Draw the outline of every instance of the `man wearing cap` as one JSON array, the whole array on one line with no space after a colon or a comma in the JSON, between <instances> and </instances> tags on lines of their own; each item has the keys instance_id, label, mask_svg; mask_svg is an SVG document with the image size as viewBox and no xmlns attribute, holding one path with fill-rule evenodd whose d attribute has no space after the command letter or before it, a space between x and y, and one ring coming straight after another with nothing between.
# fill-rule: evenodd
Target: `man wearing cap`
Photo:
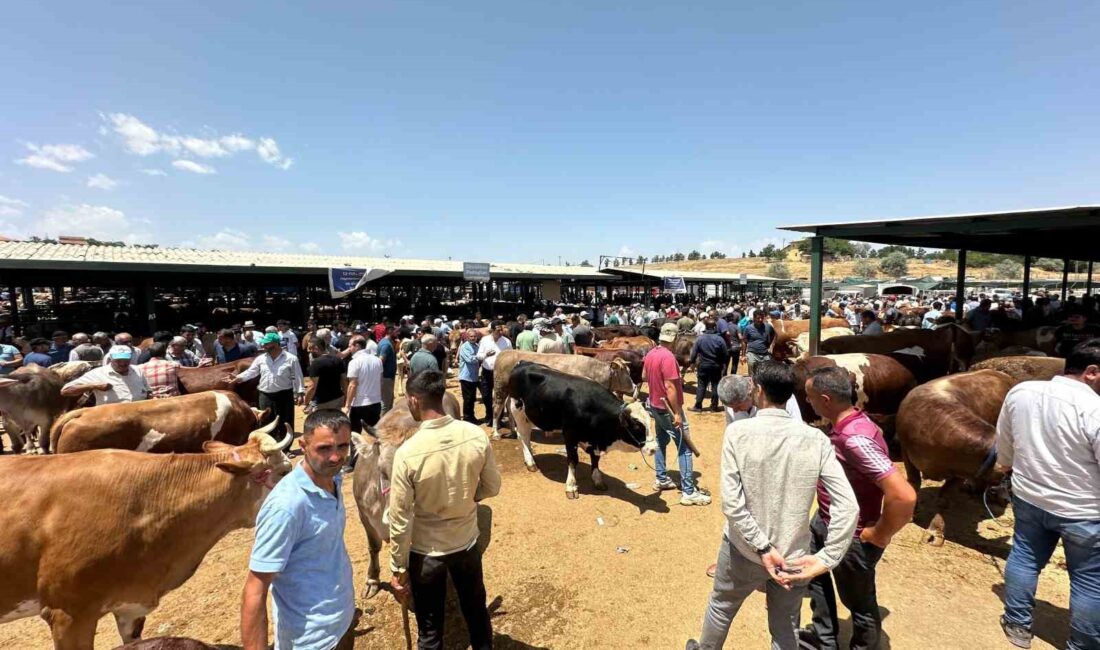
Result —
<instances>
[{"instance_id":1,"label":"man wearing cap","mask_svg":"<svg viewBox=\"0 0 1100 650\"><path fill-rule=\"evenodd\" d=\"M51 365L69 361L69 355L73 348L69 341L69 336L67 332L58 330L54 332L52 336L53 341L49 349L48 353L51 359Z\"/></svg>"},{"instance_id":2,"label":"man wearing cap","mask_svg":"<svg viewBox=\"0 0 1100 650\"><path fill-rule=\"evenodd\" d=\"M259 340L263 337L255 331L255 323L251 320L246 320L243 325L240 337L242 341L252 343L259 346Z\"/></svg>"},{"instance_id":3,"label":"man wearing cap","mask_svg":"<svg viewBox=\"0 0 1100 650\"><path fill-rule=\"evenodd\" d=\"M25 355L23 362L24 366L37 365L47 369L52 364L52 360L48 353L51 344L49 340L40 337L30 340L29 345L31 352Z\"/></svg>"},{"instance_id":4,"label":"man wearing cap","mask_svg":"<svg viewBox=\"0 0 1100 650\"><path fill-rule=\"evenodd\" d=\"M567 354L574 354L575 340L571 332L566 330L565 324L561 317L555 317L550 321L552 326L561 343L562 351Z\"/></svg>"},{"instance_id":5,"label":"man wearing cap","mask_svg":"<svg viewBox=\"0 0 1100 650\"><path fill-rule=\"evenodd\" d=\"M679 333L676 323L666 323L660 330L659 345L646 354L643 365L643 381L647 382L649 393L647 408L653 417L657 432L656 475L654 487L657 491L677 488L666 473L665 451L669 441L673 441L677 449L681 479L681 505L709 505L711 498L696 488L693 475L692 453L683 436L683 388L678 363L671 349Z\"/></svg>"},{"instance_id":6,"label":"man wearing cap","mask_svg":"<svg viewBox=\"0 0 1100 650\"><path fill-rule=\"evenodd\" d=\"M540 327L540 337L536 351L539 353L548 353L559 354L564 353L564 348L559 337L558 337L550 323L543 323Z\"/></svg>"},{"instance_id":7,"label":"man wearing cap","mask_svg":"<svg viewBox=\"0 0 1100 650\"><path fill-rule=\"evenodd\" d=\"M250 367L237 375L231 375L223 381L232 384L246 381L259 376L259 409L270 409L273 414L279 418L281 428L284 424L290 424L293 431L295 423L294 405L303 403L305 390L302 371L297 357L289 354L282 349L280 336L276 333L267 333L261 340L265 353L255 358Z\"/></svg>"},{"instance_id":8,"label":"man wearing cap","mask_svg":"<svg viewBox=\"0 0 1100 650\"><path fill-rule=\"evenodd\" d=\"M424 334L421 338L421 347L411 358L409 364L409 379L411 379L421 372L428 370L440 370L439 365L434 353L438 345L438 340L433 334Z\"/></svg>"},{"instance_id":9,"label":"man wearing cap","mask_svg":"<svg viewBox=\"0 0 1100 650\"><path fill-rule=\"evenodd\" d=\"M125 346L114 346L107 356L110 365L95 368L64 385L60 394L65 397L78 397L93 390L97 405L146 400L151 392L150 386L142 374L131 368L130 364L133 357L133 349Z\"/></svg>"}]
</instances>

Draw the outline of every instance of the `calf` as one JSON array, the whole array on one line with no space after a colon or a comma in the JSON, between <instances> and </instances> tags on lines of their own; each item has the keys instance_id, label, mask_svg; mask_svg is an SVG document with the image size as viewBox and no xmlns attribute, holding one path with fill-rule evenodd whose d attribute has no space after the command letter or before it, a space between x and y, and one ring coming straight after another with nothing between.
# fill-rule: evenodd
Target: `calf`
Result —
<instances>
[{"instance_id":1,"label":"calf","mask_svg":"<svg viewBox=\"0 0 1100 650\"><path fill-rule=\"evenodd\" d=\"M56 650L92 649L98 618L112 612L123 644L140 638L145 619L167 593L182 585L197 569L207 552L231 530L252 526L263 499L278 480L292 470L283 450L292 441L288 435L280 444L268 435L275 425L253 432L246 444L236 447L218 442L207 442L202 454L158 455L110 449L51 456L0 457L0 491L8 504L0 512L0 622L39 615L49 624Z\"/></svg>"},{"instance_id":2,"label":"calf","mask_svg":"<svg viewBox=\"0 0 1100 650\"><path fill-rule=\"evenodd\" d=\"M499 439L498 423L507 404L505 395L510 376L517 363L524 361L532 362L556 369L567 374L588 379L615 393L637 395L639 385L632 381L628 364L620 358L607 362L579 355L535 353L511 349L503 352L498 356L494 371L494 421L493 438Z\"/></svg>"},{"instance_id":3,"label":"calf","mask_svg":"<svg viewBox=\"0 0 1100 650\"><path fill-rule=\"evenodd\" d=\"M111 404L71 411L56 421L51 432L51 442L55 453L69 453L94 449L110 448L161 453L196 453L202 451L203 442L214 440L234 445L243 444L249 433L258 427L269 412L251 408L236 394L226 391L210 391L197 394L145 401Z\"/></svg>"},{"instance_id":4,"label":"calf","mask_svg":"<svg viewBox=\"0 0 1100 650\"><path fill-rule=\"evenodd\" d=\"M379 555L383 541L389 541L389 530L385 522L393 461L396 450L418 430L420 425L412 416L405 398L400 398L374 427L367 426L364 434L353 433L352 438L358 455L352 477L353 483L352 489L360 520L365 530L368 541L369 553L368 576L363 598L370 598L377 594L380 588L380 570ZM444 399L444 412L456 419L460 418L460 408L457 400L451 393L446 393Z\"/></svg>"},{"instance_id":5,"label":"calf","mask_svg":"<svg viewBox=\"0 0 1100 650\"><path fill-rule=\"evenodd\" d=\"M593 358L610 364L616 360L620 360L626 363L629 369L630 377L636 386L640 386L642 382L643 361L647 350L643 351L629 348L615 349L593 348L576 346L574 350L575 354Z\"/></svg>"},{"instance_id":6,"label":"calf","mask_svg":"<svg viewBox=\"0 0 1100 650\"><path fill-rule=\"evenodd\" d=\"M258 403L258 377L248 381L234 384L230 387L224 382L224 378L244 372L255 361L252 357L216 365L201 367L177 367L177 374L182 394L194 394L208 391L221 390L232 390L248 404L255 407Z\"/></svg>"},{"instance_id":7,"label":"calf","mask_svg":"<svg viewBox=\"0 0 1100 650\"><path fill-rule=\"evenodd\" d=\"M75 399L65 398L60 392L64 382L56 372L34 365L19 368L0 380L0 411L5 415L5 427L11 437L13 451L17 453L25 449L30 453L49 453L49 432L55 420L75 404Z\"/></svg>"},{"instance_id":8,"label":"calf","mask_svg":"<svg viewBox=\"0 0 1100 650\"><path fill-rule=\"evenodd\" d=\"M1038 380L1049 380L1056 376L1064 374L1065 360L1061 358L1051 357L1023 356L1004 356L990 359L974 364L971 368L975 370L982 370L986 369L1000 371L1010 376L1015 384L1023 381Z\"/></svg>"},{"instance_id":9,"label":"calf","mask_svg":"<svg viewBox=\"0 0 1100 650\"><path fill-rule=\"evenodd\" d=\"M654 421L640 402L625 404L604 387L586 379L569 375L539 364L522 361L513 369L506 388L527 468L532 472L537 470L530 443L531 429L537 427L544 432L561 431L565 442L568 461L568 473L565 485L567 499L579 498L575 472L578 461L578 446L583 444L588 452L592 469L592 480L596 490L608 489L598 468L599 457L617 441L642 449L647 456L655 454L657 447Z\"/></svg>"},{"instance_id":10,"label":"calf","mask_svg":"<svg viewBox=\"0 0 1100 650\"><path fill-rule=\"evenodd\" d=\"M1004 373L986 369L952 375L934 380L913 389L903 401L898 411L896 433L900 443L909 483L919 492L922 478L945 481L939 492L935 514L928 529L931 543L941 547L944 540L944 521L941 513L947 508L952 494L965 479L980 485L998 483L1002 475L995 468L995 451L994 442L998 417L1007 392L1014 384L1013 379Z\"/></svg>"}]
</instances>

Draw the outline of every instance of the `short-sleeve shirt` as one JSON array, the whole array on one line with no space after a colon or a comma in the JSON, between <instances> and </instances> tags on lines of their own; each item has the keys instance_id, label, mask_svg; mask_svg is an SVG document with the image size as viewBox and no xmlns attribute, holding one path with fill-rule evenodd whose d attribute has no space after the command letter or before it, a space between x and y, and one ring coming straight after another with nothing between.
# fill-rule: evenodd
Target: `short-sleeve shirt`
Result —
<instances>
[{"instance_id":1,"label":"short-sleeve shirt","mask_svg":"<svg viewBox=\"0 0 1100 650\"><path fill-rule=\"evenodd\" d=\"M643 364L649 392L649 405L655 409L665 410L664 399L668 397L664 384L665 380L671 380L675 387L678 399L678 404L683 405L683 387L678 362L672 352L663 346L657 346L646 354Z\"/></svg>"},{"instance_id":2,"label":"short-sleeve shirt","mask_svg":"<svg viewBox=\"0 0 1100 650\"><path fill-rule=\"evenodd\" d=\"M315 484L300 462L290 474L278 483L263 503L256 521L256 536L249 563L250 570L260 573L275 573L271 588L272 592L276 650L329 650L335 646L351 625L355 607L352 569L344 541L345 509L341 492L342 476L335 476L335 493L330 493Z\"/></svg>"},{"instance_id":3,"label":"short-sleeve shirt","mask_svg":"<svg viewBox=\"0 0 1100 650\"><path fill-rule=\"evenodd\" d=\"M49 355L53 364L68 362L69 360L70 353L73 349L72 345L67 343L60 346L52 344L49 351Z\"/></svg>"},{"instance_id":4,"label":"short-sleeve shirt","mask_svg":"<svg viewBox=\"0 0 1100 650\"><path fill-rule=\"evenodd\" d=\"M343 361L334 355L323 355L314 359L309 366L309 376L317 381L317 388L314 394L314 401L319 404L343 397L341 381L344 371Z\"/></svg>"},{"instance_id":5,"label":"short-sleeve shirt","mask_svg":"<svg viewBox=\"0 0 1100 650\"><path fill-rule=\"evenodd\" d=\"M38 365L44 368L48 368L52 363L52 359L48 354L35 352L31 352L24 356L24 366L31 365Z\"/></svg>"},{"instance_id":6,"label":"short-sleeve shirt","mask_svg":"<svg viewBox=\"0 0 1100 650\"><path fill-rule=\"evenodd\" d=\"M354 354L348 366L347 375L349 380L358 380L357 392L352 399L351 406L356 407L372 405L381 402L381 394L382 362L379 358L364 351L360 351Z\"/></svg>"},{"instance_id":7,"label":"short-sleeve shirt","mask_svg":"<svg viewBox=\"0 0 1100 650\"><path fill-rule=\"evenodd\" d=\"M20 353L19 349L12 345L8 344L0 344L0 361L9 362L13 360ZM0 375L7 375L14 371L17 367L11 366L6 367L0 367Z\"/></svg>"},{"instance_id":8,"label":"short-sleeve shirt","mask_svg":"<svg viewBox=\"0 0 1100 650\"><path fill-rule=\"evenodd\" d=\"M397 360L396 353L394 349L392 341L389 337L384 337L378 345L377 356L381 359L383 366L382 378L392 379L396 378Z\"/></svg>"},{"instance_id":9,"label":"short-sleeve shirt","mask_svg":"<svg viewBox=\"0 0 1100 650\"><path fill-rule=\"evenodd\" d=\"M101 405L114 403L139 401L147 399L151 392L150 386L141 372L132 366L126 375L121 375L114 370L112 366L108 365L92 369L83 375L69 382L65 387L104 384L109 384L110 388L106 391L95 391L96 405Z\"/></svg>"},{"instance_id":10,"label":"short-sleeve shirt","mask_svg":"<svg viewBox=\"0 0 1100 650\"><path fill-rule=\"evenodd\" d=\"M761 355L769 353L769 349L776 336L773 326L769 323L765 322L758 328L755 323L751 322L743 328L743 335L746 341L747 351L751 353Z\"/></svg>"},{"instance_id":11,"label":"short-sleeve shirt","mask_svg":"<svg viewBox=\"0 0 1100 650\"><path fill-rule=\"evenodd\" d=\"M875 524L881 516L883 493L877 482L894 473L896 469L890 459L887 445L880 429L864 412L857 410L827 432L838 458L854 491L859 508L858 524L854 533L857 537L864 528ZM825 523L829 522L829 494L819 482L817 492L820 513Z\"/></svg>"},{"instance_id":12,"label":"short-sleeve shirt","mask_svg":"<svg viewBox=\"0 0 1100 650\"><path fill-rule=\"evenodd\" d=\"M410 378L426 370L439 370L438 362L434 355L427 350L422 348L415 353L410 360L409 374Z\"/></svg>"}]
</instances>

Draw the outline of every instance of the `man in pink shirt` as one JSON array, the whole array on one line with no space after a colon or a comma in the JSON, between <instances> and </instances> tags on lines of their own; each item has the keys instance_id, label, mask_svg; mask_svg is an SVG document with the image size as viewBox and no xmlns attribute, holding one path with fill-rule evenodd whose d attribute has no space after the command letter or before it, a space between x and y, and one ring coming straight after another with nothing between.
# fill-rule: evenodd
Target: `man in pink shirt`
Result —
<instances>
[{"instance_id":1,"label":"man in pink shirt","mask_svg":"<svg viewBox=\"0 0 1100 650\"><path fill-rule=\"evenodd\" d=\"M647 407L654 419L658 446L656 457L656 477L654 489L659 490L676 489L675 485L667 475L665 450L670 440L676 444L681 480L681 506L709 505L711 497L695 487L693 472L692 453L683 436L683 389L678 362L670 349L678 334L678 326L673 323L667 323L660 328L659 345L646 354L643 367L643 381L647 382L649 395Z\"/></svg>"},{"instance_id":2,"label":"man in pink shirt","mask_svg":"<svg viewBox=\"0 0 1100 650\"><path fill-rule=\"evenodd\" d=\"M881 632L881 616L877 602L875 569L892 537L911 520L917 499L915 491L893 465L881 430L864 413L853 406L851 381L847 369L832 367L813 370L806 382L807 400L817 414L832 424L828 433L838 459L855 494L859 510L855 538L841 562L831 572L816 577L809 586L813 616L812 626L799 631L802 644L826 650L838 650L838 617L833 580L842 603L850 610L853 630L850 645L851 650L871 650L879 647ZM815 553L824 545L830 518L830 495L819 482L817 490L819 509L811 523L812 547Z\"/></svg>"}]
</instances>

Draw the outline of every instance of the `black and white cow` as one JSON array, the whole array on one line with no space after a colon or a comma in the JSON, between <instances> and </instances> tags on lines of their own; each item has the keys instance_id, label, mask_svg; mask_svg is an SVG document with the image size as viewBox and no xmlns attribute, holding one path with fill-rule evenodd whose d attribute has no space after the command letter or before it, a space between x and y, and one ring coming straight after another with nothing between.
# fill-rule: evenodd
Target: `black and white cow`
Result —
<instances>
[{"instance_id":1,"label":"black and white cow","mask_svg":"<svg viewBox=\"0 0 1100 650\"><path fill-rule=\"evenodd\" d=\"M565 442L568 461L568 474L565 486L567 498L576 499L578 495L575 470L578 459L578 446L583 445L589 453L594 487L598 490L608 489L598 468L599 456L617 442L623 442L650 455L655 454L657 446L654 421L641 403L625 404L606 388L590 380L566 374L533 362L520 362L513 369L507 385L507 394L527 468L531 471L538 471L530 445L531 429L536 427L545 432L561 431Z\"/></svg>"}]
</instances>

